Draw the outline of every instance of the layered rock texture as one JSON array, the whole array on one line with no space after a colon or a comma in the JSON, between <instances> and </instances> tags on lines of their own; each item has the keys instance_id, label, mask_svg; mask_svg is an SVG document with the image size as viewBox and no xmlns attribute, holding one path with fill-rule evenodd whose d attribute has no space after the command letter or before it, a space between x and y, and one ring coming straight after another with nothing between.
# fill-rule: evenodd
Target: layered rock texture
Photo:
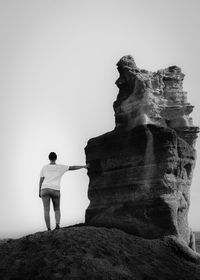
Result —
<instances>
[{"instance_id":1,"label":"layered rock texture","mask_svg":"<svg viewBox=\"0 0 200 280\"><path fill-rule=\"evenodd\" d=\"M184 75L179 67L173 66L167 68L163 70L159 70L156 72L150 72L145 70L141 70L137 67L133 58L129 55L122 58L117 64L120 76L116 83L119 88L119 93L117 99L114 103L114 107L116 122L116 128L131 129L139 125L150 124L154 124L160 126L173 128L185 141L192 145L194 144L198 130L198 128L193 126L192 118L189 116L193 109L193 106L187 102L187 92L183 91L183 83Z\"/></svg>"},{"instance_id":2,"label":"layered rock texture","mask_svg":"<svg viewBox=\"0 0 200 280\"><path fill-rule=\"evenodd\" d=\"M133 280L186 280L190 279L195 280L200 280L200 260L198 256L175 237L169 236L162 239L158 239L150 240L128 234L120 230L115 229L99 228L83 226L77 226L70 228L65 228L55 231L38 233L21 238L17 240L9 240L0 246L0 280L54 280L58 279L65 280Z\"/></svg>"},{"instance_id":3,"label":"layered rock texture","mask_svg":"<svg viewBox=\"0 0 200 280\"><path fill-rule=\"evenodd\" d=\"M89 140L86 149L86 160L90 165L88 173L90 179L88 195L90 200L90 204L86 212L86 224L118 228L135 235L150 239L159 238L169 235L179 236L192 248L192 235L188 223L188 211L190 203L190 189L196 154L194 147L198 132L198 128L193 126L192 120L189 115L194 107L187 102L186 93L181 89L184 76L179 67L173 66L153 73L145 70L141 70L137 67L133 58L129 55L122 58L117 65L120 76L116 83L119 88L119 93L114 104L116 126L114 130L101 136Z\"/></svg>"}]
</instances>

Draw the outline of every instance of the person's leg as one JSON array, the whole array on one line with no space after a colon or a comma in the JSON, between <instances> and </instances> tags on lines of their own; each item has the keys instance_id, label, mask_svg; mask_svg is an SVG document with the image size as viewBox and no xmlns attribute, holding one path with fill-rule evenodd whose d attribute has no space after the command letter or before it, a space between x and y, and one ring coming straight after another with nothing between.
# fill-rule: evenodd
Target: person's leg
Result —
<instances>
[{"instance_id":1,"label":"person's leg","mask_svg":"<svg viewBox=\"0 0 200 280\"><path fill-rule=\"evenodd\" d=\"M45 189L43 189L41 194L44 208L44 216L47 229L49 230L51 229L50 222L50 195L49 195L47 190Z\"/></svg>"},{"instance_id":2,"label":"person's leg","mask_svg":"<svg viewBox=\"0 0 200 280\"><path fill-rule=\"evenodd\" d=\"M60 210L60 191L55 191L57 190L53 191L53 193L51 197L52 199L54 210L55 214L56 228L58 229L60 226L60 219L61 215Z\"/></svg>"}]
</instances>

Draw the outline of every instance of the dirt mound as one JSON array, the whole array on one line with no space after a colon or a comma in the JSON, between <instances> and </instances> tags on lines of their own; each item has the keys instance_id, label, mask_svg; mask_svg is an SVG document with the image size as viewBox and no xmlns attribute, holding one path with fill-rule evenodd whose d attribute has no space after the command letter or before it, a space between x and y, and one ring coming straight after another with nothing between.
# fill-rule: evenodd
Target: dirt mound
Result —
<instances>
[{"instance_id":1,"label":"dirt mound","mask_svg":"<svg viewBox=\"0 0 200 280\"><path fill-rule=\"evenodd\" d=\"M175 237L169 236L162 239L149 240L130 235L120 230L85 226L75 226L47 232L42 232L31 235L15 240L10 240L0 245L0 279L21 280L26 279L49 280L54 279L101 280L118 280L122 279L127 280L177 280L200 279L200 259L198 254L196 254L181 241Z\"/></svg>"}]
</instances>

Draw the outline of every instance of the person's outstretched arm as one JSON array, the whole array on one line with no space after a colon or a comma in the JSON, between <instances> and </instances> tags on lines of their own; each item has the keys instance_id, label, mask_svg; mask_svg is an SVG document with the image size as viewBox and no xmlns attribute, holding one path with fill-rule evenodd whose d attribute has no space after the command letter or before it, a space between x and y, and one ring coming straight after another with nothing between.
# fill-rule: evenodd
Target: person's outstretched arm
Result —
<instances>
[{"instance_id":1,"label":"person's outstretched arm","mask_svg":"<svg viewBox=\"0 0 200 280\"><path fill-rule=\"evenodd\" d=\"M78 166L69 166L69 170L76 170L84 168L87 169L88 167L88 165L82 165Z\"/></svg>"}]
</instances>

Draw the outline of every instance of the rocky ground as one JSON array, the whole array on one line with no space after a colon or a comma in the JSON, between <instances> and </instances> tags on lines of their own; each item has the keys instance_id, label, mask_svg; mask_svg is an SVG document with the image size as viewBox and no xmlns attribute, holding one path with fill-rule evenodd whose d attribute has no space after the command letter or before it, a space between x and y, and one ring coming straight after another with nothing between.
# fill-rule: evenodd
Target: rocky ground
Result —
<instances>
[{"instance_id":1,"label":"rocky ground","mask_svg":"<svg viewBox=\"0 0 200 280\"><path fill-rule=\"evenodd\" d=\"M0 279L5 280L9 279L16 280L30 279L45 280L57 279L98 280L135 280L177 280L200 279L200 259L198 254L194 254L193 251L186 247L174 237L166 237L162 239L149 240L134 236L117 229L98 228L81 225L77 226L65 228L48 232L41 232L15 240L8 240L0 245Z\"/></svg>"}]
</instances>

